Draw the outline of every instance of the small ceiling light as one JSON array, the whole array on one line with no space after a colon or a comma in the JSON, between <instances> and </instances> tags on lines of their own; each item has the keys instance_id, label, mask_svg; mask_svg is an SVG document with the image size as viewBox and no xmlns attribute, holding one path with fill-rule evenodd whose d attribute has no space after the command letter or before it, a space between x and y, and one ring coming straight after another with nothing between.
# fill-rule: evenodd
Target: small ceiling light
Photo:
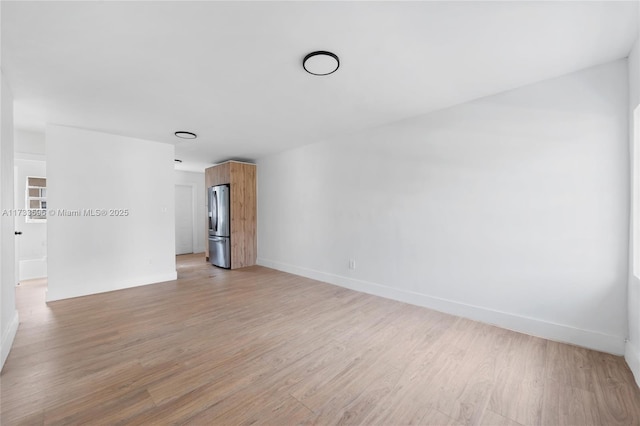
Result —
<instances>
[{"instance_id":1,"label":"small ceiling light","mask_svg":"<svg viewBox=\"0 0 640 426\"><path fill-rule=\"evenodd\" d=\"M306 71L311 74L320 76L332 74L339 68L340 64L338 56L328 51L316 51L306 55L303 61L303 66Z\"/></svg>"},{"instance_id":2,"label":"small ceiling light","mask_svg":"<svg viewBox=\"0 0 640 426\"><path fill-rule=\"evenodd\" d=\"M182 163L182 160L178 159L174 159L174 162L177 163Z\"/></svg>"},{"instance_id":3,"label":"small ceiling light","mask_svg":"<svg viewBox=\"0 0 640 426\"><path fill-rule=\"evenodd\" d=\"M184 131L176 131L175 134L175 136L183 139L193 139L197 138L197 135L195 133Z\"/></svg>"}]
</instances>

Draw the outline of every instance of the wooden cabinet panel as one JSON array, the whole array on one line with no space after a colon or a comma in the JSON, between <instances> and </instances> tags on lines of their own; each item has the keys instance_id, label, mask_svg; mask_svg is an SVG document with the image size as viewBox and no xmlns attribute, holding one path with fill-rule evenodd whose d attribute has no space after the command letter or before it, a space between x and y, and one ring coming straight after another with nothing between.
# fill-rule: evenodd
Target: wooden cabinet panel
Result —
<instances>
[{"instance_id":1,"label":"wooden cabinet panel","mask_svg":"<svg viewBox=\"0 0 640 426\"><path fill-rule=\"evenodd\" d=\"M205 184L206 188L213 186L224 184L231 184L230 173L230 162L226 162L216 166L206 169L205 174Z\"/></svg>"},{"instance_id":2,"label":"wooden cabinet panel","mask_svg":"<svg viewBox=\"0 0 640 426\"><path fill-rule=\"evenodd\" d=\"M205 170L205 184L206 188L217 185L224 184L230 184L231 220L230 236L231 240L231 270L247 266L255 265L257 256L257 221L256 166L253 164L229 161ZM206 258L209 259L208 244L206 244ZM208 227L206 231L206 240L208 243Z\"/></svg>"},{"instance_id":3,"label":"wooden cabinet panel","mask_svg":"<svg viewBox=\"0 0 640 426\"><path fill-rule=\"evenodd\" d=\"M256 233L256 169L255 165L243 163L233 162L230 169L231 179L231 234L232 252L231 257L232 269L254 265L256 261L256 250L257 246Z\"/></svg>"}]
</instances>

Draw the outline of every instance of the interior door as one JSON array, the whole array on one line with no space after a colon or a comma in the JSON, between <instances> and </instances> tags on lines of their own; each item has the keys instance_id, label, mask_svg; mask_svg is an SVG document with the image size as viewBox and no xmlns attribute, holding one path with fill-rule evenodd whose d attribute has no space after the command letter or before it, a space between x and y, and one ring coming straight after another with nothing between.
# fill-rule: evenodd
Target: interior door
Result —
<instances>
[{"instance_id":1,"label":"interior door","mask_svg":"<svg viewBox=\"0 0 640 426\"><path fill-rule=\"evenodd\" d=\"M191 253L193 253L193 196L191 186L185 185L176 185L175 190L175 247L177 255Z\"/></svg>"}]
</instances>

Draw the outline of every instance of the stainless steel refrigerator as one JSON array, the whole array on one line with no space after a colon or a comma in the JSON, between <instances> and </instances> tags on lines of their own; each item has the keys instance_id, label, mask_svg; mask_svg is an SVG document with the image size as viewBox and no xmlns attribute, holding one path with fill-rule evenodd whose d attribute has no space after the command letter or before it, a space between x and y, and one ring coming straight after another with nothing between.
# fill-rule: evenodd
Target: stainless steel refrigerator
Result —
<instances>
[{"instance_id":1,"label":"stainless steel refrigerator","mask_svg":"<svg viewBox=\"0 0 640 426\"><path fill-rule=\"evenodd\" d=\"M216 266L226 268L230 268L231 264L230 241L230 190L229 185L219 185L208 188L208 210L209 244L209 255L210 263Z\"/></svg>"}]
</instances>

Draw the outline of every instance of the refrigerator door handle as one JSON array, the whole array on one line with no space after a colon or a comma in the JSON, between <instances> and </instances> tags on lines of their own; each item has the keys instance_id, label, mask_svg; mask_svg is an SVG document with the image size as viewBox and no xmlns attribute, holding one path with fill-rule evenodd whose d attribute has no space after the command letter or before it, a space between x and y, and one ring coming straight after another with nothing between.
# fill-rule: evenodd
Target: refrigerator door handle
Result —
<instances>
[{"instance_id":1,"label":"refrigerator door handle","mask_svg":"<svg viewBox=\"0 0 640 426\"><path fill-rule=\"evenodd\" d=\"M208 207L208 226L210 233L213 229L213 223L212 204L213 192L213 188L209 188L208 191L207 195Z\"/></svg>"},{"instance_id":2,"label":"refrigerator door handle","mask_svg":"<svg viewBox=\"0 0 640 426\"><path fill-rule=\"evenodd\" d=\"M219 215L218 206L218 191L216 190L214 190L214 194L215 210L214 209L215 215L215 223L214 230L217 234L218 226Z\"/></svg>"}]
</instances>

